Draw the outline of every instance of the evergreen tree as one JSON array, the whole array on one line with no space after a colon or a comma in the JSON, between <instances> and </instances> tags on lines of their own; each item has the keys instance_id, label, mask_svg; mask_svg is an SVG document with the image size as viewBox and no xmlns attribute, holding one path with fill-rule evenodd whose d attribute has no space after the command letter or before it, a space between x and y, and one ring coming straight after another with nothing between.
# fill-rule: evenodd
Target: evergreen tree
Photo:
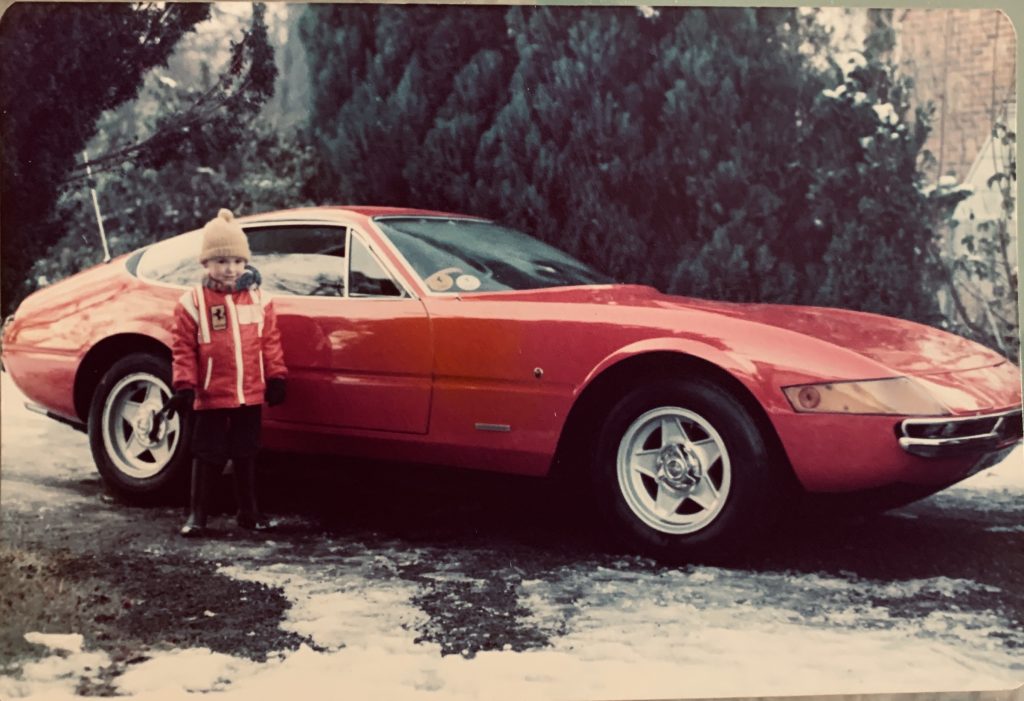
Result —
<instances>
[{"instance_id":1,"label":"evergreen tree","mask_svg":"<svg viewBox=\"0 0 1024 701\"><path fill-rule=\"evenodd\" d=\"M919 263L931 237L917 185L917 167L927 123L906 124L906 89L890 65L891 25L877 12L863 65L850 72L822 62L826 37L810 12L787 9L512 7L499 16L492 8L378 7L310 8L304 40L321 87L311 127L325 160L319 193L334 198L461 210L490 216L527 230L626 281L643 282L671 292L731 299L840 305L927 320L934 317L932 270Z\"/></svg>"},{"instance_id":2,"label":"evergreen tree","mask_svg":"<svg viewBox=\"0 0 1024 701\"><path fill-rule=\"evenodd\" d=\"M53 214L61 189L86 174L79 157L102 113L135 98L149 69L165 64L181 37L210 15L206 4L93 4L29 3L10 6L0 22L0 105L3 116L2 250L3 306L6 313L31 288L24 283L28 268L61 236L63 223ZM160 120L153 132L137 143L126 144L93 160L95 169L116 168L126 163L159 165L170 161L184 150L203 150L213 144L240 138L245 119L253 114L271 92L276 72L260 5L255 5L251 29L231 49L231 61L225 74L183 111Z\"/></svg>"},{"instance_id":3,"label":"evergreen tree","mask_svg":"<svg viewBox=\"0 0 1024 701\"><path fill-rule=\"evenodd\" d=\"M488 48L479 50L455 76L451 93L439 109L419 148L410 153L403 173L410 186L410 201L442 210L485 212L490 188L476 177L474 165L477 148L482 135L492 124L497 111L507 98L508 80L513 63L508 52Z\"/></svg>"},{"instance_id":4,"label":"evergreen tree","mask_svg":"<svg viewBox=\"0 0 1024 701\"><path fill-rule=\"evenodd\" d=\"M310 7L301 26L318 93L310 123L324 162L317 193L321 198L414 205L413 190L427 181L426 170L416 157L441 108L456 98L450 97L459 72L482 50L500 47L504 41L503 9L490 7L386 6Z\"/></svg>"},{"instance_id":5,"label":"evergreen tree","mask_svg":"<svg viewBox=\"0 0 1024 701\"><path fill-rule=\"evenodd\" d=\"M890 25L880 21L866 39L863 62L847 72L838 86L824 91L815 97L801 154L803 162L813 165L806 207L823 243L823 280L811 302L884 313L936 324L941 321L935 292L940 285L940 269L929 255L935 238L928 201L920 191L921 177L918 167L928 130L927 114L921 110L909 121L909 83L898 75L889 59L894 41Z\"/></svg>"},{"instance_id":6,"label":"evergreen tree","mask_svg":"<svg viewBox=\"0 0 1024 701\"><path fill-rule=\"evenodd\" d=\"M672 291L735 300L793 301L801 297L800 283L814 278L814 247L799 228L805 177L795 153L799 140L801 112L807 94L822 87L800 51L802 41L796 11L773 9L684 11L674 33L662 42L659 61L648 88L663 90L664 97L658 142L651 156L651 170L668 176L658 181L656 198L671 205L656 216L654 227L661 232L677 232L660 240L658 258L668 264L656 274L656 283Z\"/></svg>"},{"instance_id":7,"label":"evergreen tree","mask_svg":"<svg viewBox=\"0 0 1024 701\"><path fill-rule=\"evenodd\" d=\"M97 174L95 187L103 207L104 224L112 256L126 253L157 240L193 229L227 203L239 215L263 211L314 204L302 189L311 178L314 164L313 150L295 130L284 130L270 122L257 121L250 128L245 139L225 143L201 154L193 150L184 152L177 158L158 167L142 164ZM102 256L96 241L96 221L89 193L84 187L65 191L58 202L56 211L66 233L31 266L31 279L40 277L52 282L100 262Z\"/></svg>"},{"instance_id":8,"label":"evergreen tree","mask_svg":"<svg viewBox=\"0 0 1024 701\"><path fill-rule=\"evenodd\" d=\"M644 18L635 8L576 9L521 8L509 11L509 27L516 40L518 62L511 80L509 101L498 114L492 127L482 136L476 161L477 179L491 186L489 198L484 197L486 210L516 224L623 279L649 280L649 242L644 225L652 206L644 166L656 104L638 82L649 70L655 54L650 50L663 26Z\"/></svg>"},{"instance_id":9,"label":"evergreen tree","mask_svg":"<svg viewBox=\"0 0 1024 701\"><path fill-rule=\"evenodd\" d=\"M3 309L10 312L23 290L22 285L27 268L60 234L51 218L60 183L75 164L101 113L135 96L144 73L151 67L163 64L182 35L209 16L209 7L201 4L172 4L165 7L110 4L19 3L9 6L0 21L0 111L3 115L2 200L0 211Z\"/></svg>"}]
</instances>

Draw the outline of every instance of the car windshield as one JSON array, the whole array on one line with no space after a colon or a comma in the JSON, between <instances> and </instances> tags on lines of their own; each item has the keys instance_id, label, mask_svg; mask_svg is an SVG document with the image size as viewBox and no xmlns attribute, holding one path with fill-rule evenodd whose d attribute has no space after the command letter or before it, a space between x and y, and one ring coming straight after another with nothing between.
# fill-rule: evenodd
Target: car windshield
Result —
<instances>
[{"instance_id":1,"label":"car windshield","mask_svg":"<svg viewBox=\"0 0 1024 701\"><path fill-rule=\"evenodd\" d=\"M447 292L520 290L579 285L612 283L611 279L561 251L518 231L487 221L468 219L429 217L381 217L374 220L433 292Z\"/></svg>"}]
</instances>

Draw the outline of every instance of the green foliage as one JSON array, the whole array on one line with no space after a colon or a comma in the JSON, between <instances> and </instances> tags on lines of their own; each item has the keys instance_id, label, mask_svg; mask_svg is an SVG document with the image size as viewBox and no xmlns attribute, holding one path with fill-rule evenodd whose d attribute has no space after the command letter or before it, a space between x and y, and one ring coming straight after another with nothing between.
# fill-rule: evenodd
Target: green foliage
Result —
<instances>
[{"instance_id":1,"label":"green foliage","mask_svg":"<svg viewBox=\"0 0 1024 701\"><path fill-rule=\"evenodd\" d=\"M665 91L657 148L652 160L656 171L678 174L660 183L659 201L679 202L656 227L689 233L674 252L665 246L658 257L673 266L661 272L662 279L670 274L668 286L673 291L738 300L804 301L815 280L819 256L817 236L807 236L803 202L808 185L808 168L799 159L808 97L820 91L823 80L807 67L798 47L801 41L796 12L754 9L737 12L711 10L686 16L672 35L663 41L663 53L653 80Z\"/></svg>"},{"instance_id":2,"label":"green foliage","mask_svg":"<svg viewBox=\"0 0 1024 701\"><path fill-rule=\"evenodd\" d=\"M59 236L59 228L52 217L59 184L73 167L102 112L135 97L143 74L151 67L164 64L180 37L210 15L208 6L200 4L145 5L101 4L17 3L8 8L0 22L0 109L3 113L2 200L0 210L3 306L8 311L22 291L21 285L27 265Z\"/></svg>"},{"instance_id":3,"label":"green foliage","mask_svg":"<svg viewBox=\"0 0 1024 701\"><path fill-rule=\"evenodd\" d=\"M190 152L158 168L146 165L132 165L98 176L95 181L111 253L115 257L157 240L189 230L209 219L220 207L229 206L239 215L314 203L302 189L314 167L314 152L302 135L294 131L280 133L271 125L255 122L246 138L202 154ZM100 262L102 255L96 219L88 189L83 187L66 191L59 201L57 211L67 233L31 269L31 280L51 282ZM151 90L169 92L155 84ZM165 94L165 99L178 100Z\"/></svg>"},{"instance_id":4,"label":"green foliage","mask_svg":"<svg viewBox=\"0 0 1024 701\"><path fill-rule=\"evenodd\" d=\"M304 19L303 39L314 74L316 99L310 125L324 160L316 194L323 198L440 208L484 214L523 228L623 280L647 283L672 292L732 299L839 305L935 322L935 268L923 254L931 240L926 198L918 192L918 167L927 122L922 114L908 127L907 86L888 64L894 38L888 11L876 11L861 65L850 71L828 62L827 36L810 13L787 9L660 8L642 12L630 7L513 7L498 15L494 8L310 6Z\"/></svg>"},{"instance_id":5,"label":"green foliage","mask_svg":"<svg viewBox=\"0 0 1024 701\"><path fill-rule=\"evenodd\" d=\"M307 48L315 96L309 126L323 160L314 191L319 199L349 202L376 201L399 205L410 204L421 193L432 195L453 187L442 180L457 173L442 171L448 157L461 164L469 155L459 152L467 142L462 129L480 129L476 118L462 119L467 111L490 110L486 101L504 87L503 60L508 44L501 8L479 7L338 5L330 6L312 5L300 24L300 35ZM459 140L446 142L445 130ZM492 91L483 97L480 89ZM429 141L429 149L419 151Z\"/></svg>"},{"instance_id":6,"label":"green foliage","mask_svg":"<svg viewBox=\"0 0 1024 701\"><path fill-rule=\"evenodd\" d=\"M130 163L96 178L116 251L195 225L227 201L242 211L330 200L430 207L488 215L532 232L624 281L646 283L670 292L730 299L835 305L936 322L940 268L932 257L934 217L918 180L928 116L908 114L909 86L890 65L893 36L888 10L876 11L861 62L841 67L829 61L827 37L811 13L784 8L480 7L318 4L308 6L298 26L313 84L308 136L274 132L249 120L271 89L275 73L259 8L249 31L233 48L229 71L199 87L169 88L149 82L146 89L160 104L149 119L129 128L112 116L102 127L112 150L97 166ZM73 181L58 210L67 227L62 247L74 251L80 240L95 240L94 224L81 181ZM33 271L51 277L73 264L55 255Z\"/></svg>"},{"instance_id":7,"label":"green foliage","mask_svg":"<svg viewBox=\"0 0 1024 701\"><path fill-rule=\"evenodd\" d=\"M810 185L807 211L825 235L823 280L812 302L858 308L935 323L941 323L935 292L940 284L940 272L928 256L934 237L927 198L920 193L919 158L927 132L928 117L921 111L908 123L909 87L886 62L870 57L865 64L849 72L841 87L819 96L810 112L809 125L814 134L807 157L815 165ZM868 44L885 44L869 35Z\"/></svg>"},{"instance_id":8,"label":"green foliage","mask_svg":"<svg viewBox=\"0 0 1024 701\"><path fill-rule=\"evenodd\" d=\"M3 122L2 261L4 310L8 312L35 283L25 278L30 266L63 237L76 238L56 209L62 191L85 187L86 172L80 157L102 114L134 99L150 69L165 64L180 39L211 14L207 4L77 4L31 3L13 5L4 15L0 29L0 107L6 116ZM159 112L146 132L132 129L122 134L127 140L110 144L111 151L92 159L96 171L121 168L161 170L182 158L208 156L247 137L245 125L271 93L276 72L261 5L254 5L252 25L230 49L231 56L226 72L202 91L193 91L191 103L180 103L178 112Z\"/></svg>"},{"instance_id":9,"label":"green foliage","mask_svg":"<svg viewBox=\"0 0 1024 701\"><path fill-rule=\"evenodd\" d=\"M953 228L954 240L959 239L959 247L944 260L947 275L945 291L953 302L952 324L957 331L999 350L1010 359L1020 362L1019 311L1019 278L1015 255L1017 243L1014 231L1016 224L1016 133L1004 124L997 121L992 130L993 161L999 165L986 184L989 190L998 196L999 214L994 218L981 221L950 222ZM945 217L952 217L955 200L945 203L939 200L938 205L945 204Z\"/></svg>"},{"instance_id":10,"label":"green foliage","mask_svg":"<svg viewBox=\"0 0 1024 701\"><path fill-rule=\"evenodd\" d=\"M517 63L510 80L510 100L495 114L493 124L481 136L475 162L478 182L491 188L477 187L477 203L483 212L517 223L542 238L617 276L643 273L639 255L621 255L634 241L626 239L640 232L631 209L649 205L635 185L644 179L643 162L646 129L642 116L644 92L630 77L642 76L651 60L650 39L640 28L643 19L634 8L581 9L514 8L507 15L509 31L515 38Z\"/></svg>"}]
</instances>

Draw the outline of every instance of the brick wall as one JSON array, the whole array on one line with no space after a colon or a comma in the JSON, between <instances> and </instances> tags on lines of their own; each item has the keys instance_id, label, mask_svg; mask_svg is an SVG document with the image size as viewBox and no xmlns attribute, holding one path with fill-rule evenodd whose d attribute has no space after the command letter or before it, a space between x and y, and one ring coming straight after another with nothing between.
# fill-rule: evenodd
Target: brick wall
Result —
<instances>
[{"instance_id":1,"label":"brick wall","mask_svg":"<svg viewBox=\"0 0 1024 701\"><path fill-rule=\"evenodd\" d=\"M935 108L931 133L925 147L933 154L936 162L925 171L933 182L942 175L951 175L962 181L991 132L993 119L1005 118L1006 105L1016 102L1015 68L1016 38L1012 22L999 10L924 9L895 10L897 41L896 58L905 74L914 79L916 101L921 104L932 102Z\"/></svg>"}]
</instances>

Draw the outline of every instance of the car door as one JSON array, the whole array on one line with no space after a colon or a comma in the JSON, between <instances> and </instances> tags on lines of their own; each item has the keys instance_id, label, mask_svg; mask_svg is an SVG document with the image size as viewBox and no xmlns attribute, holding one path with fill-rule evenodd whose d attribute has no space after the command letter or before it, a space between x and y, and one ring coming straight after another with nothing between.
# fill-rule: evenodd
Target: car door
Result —
<instances>
[{"instance_id":1,"label":"car door","mask_svg":"<svg viewBox=\"0 0 1024 701\"><path fill-rule=\"evenodd\" d=\"M339 224L273 224L247 227L254 265L261 270L264 291L272 293L289 374L287 402L266 412L269 420L308 426L420 434L427 432L431 392L432 350L430 323L423 304L390 272L360 233Z\"/></svg>"}]
</instances>

